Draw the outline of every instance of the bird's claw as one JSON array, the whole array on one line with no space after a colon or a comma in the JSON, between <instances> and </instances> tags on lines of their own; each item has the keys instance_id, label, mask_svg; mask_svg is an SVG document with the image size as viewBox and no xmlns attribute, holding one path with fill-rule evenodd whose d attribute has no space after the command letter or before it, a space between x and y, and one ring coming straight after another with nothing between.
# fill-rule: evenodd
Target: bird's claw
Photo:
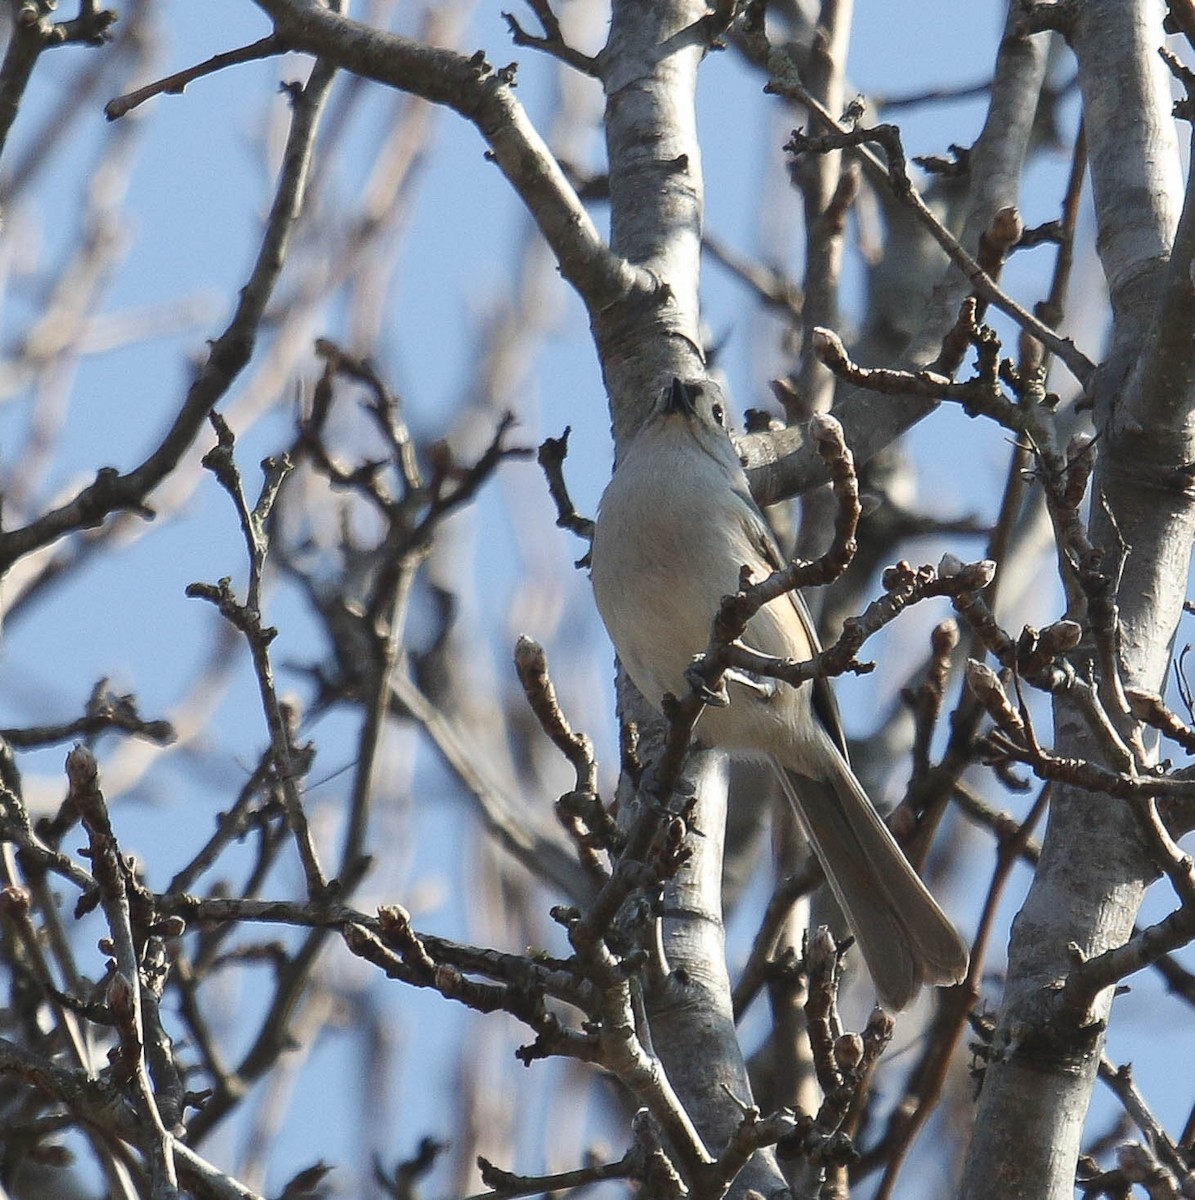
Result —
<instances>
[{"instance_id":1,"label":"bird's claw","mask_svg":"<svg viewBox=\"0 0 1195 1200\"><path fill-rule=\"evenodd\" d=\"M777 680L732 668L726 671L723 678L723 688L728 683L734 683L753 692L763 699L768 699L775 694L778 686Z\"/></svg>"},{"instance_id":2,"label":"bird's claw","mask_svg":"<svg viewBox=\"0 0 1195 1200\"><path fill-rule=\"evenodd\" d=\"M716 688L711 688L702 674L701 669L703 658L699 657L685 670L685 678L690 687L706 705L719 708L729 706L730 700L724 678L720 678Z\"/></svg>"}]
</instances>

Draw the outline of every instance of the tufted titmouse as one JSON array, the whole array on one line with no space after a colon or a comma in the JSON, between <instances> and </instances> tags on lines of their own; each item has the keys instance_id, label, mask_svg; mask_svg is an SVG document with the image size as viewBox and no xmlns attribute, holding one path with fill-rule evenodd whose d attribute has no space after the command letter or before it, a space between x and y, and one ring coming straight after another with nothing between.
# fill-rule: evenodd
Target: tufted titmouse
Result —
<instances>
[{"instance_id":1,"label":"tufted titmouse","mask_svg":"<svg viewBox=\"0 0 1195 1200\"><path fill-rule=\"evenodd\" d=\"M705 648L721 599L739 588L740 569L746 564L757 582L784 563L765 519L751 497L739 458L725 429L722 397L715 383L673 381L625 452L601 500L592 547L592 581L598 608L626 672L647 700L659 708L663 694L687 692L686 669ZM969 955L961 938L908 863L850 769L835 700L824 678L795 688L772 679L728 673L729 705L704 709L695 732L702 743L743 757L769 758L856 937L882 1002L898 1010L909 1004L924 983L953 984L965 977ZM809 613L799 595L789 592L764 607L749 623L742 642L765 655L804 661L819 650Z\"/></svg>"}]
</instances>

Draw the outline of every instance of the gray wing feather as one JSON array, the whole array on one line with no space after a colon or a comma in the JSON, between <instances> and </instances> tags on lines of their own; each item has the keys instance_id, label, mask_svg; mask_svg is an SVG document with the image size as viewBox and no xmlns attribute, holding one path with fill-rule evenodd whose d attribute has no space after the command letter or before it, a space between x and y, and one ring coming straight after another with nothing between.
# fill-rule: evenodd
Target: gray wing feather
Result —
<instances>
[{"instance_id":1,"label":"gray wing feather","mask_svg":"<svg viewBox=\"0 0 1195 1200\"><path fill-rule=\"evenodd\" d=\"M813 712L836 748L845 760L849 762L846 740L834 691L828 680L819 676L810 682ZM779 570L787 565L771 530L753 502L747 502L750 518L745 530L750 541L770 570ZM797 613L813 653L820 652L821 646L811 615L804 600L798 592L790 591L787 595Z\"/></svg>"}]
</instances>

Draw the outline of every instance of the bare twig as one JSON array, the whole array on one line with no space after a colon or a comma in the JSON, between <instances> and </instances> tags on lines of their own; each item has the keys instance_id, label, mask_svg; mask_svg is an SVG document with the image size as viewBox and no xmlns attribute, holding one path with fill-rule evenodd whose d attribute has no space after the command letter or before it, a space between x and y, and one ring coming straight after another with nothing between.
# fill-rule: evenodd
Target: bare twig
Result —
<instances>
[{"instance_id":1,"label":"bare twig","mask_svg":"<svg viewBox=\"0 0 1195 1200\"><path fill-rule=\"evenodd\" d=\"M188 84L207 75L231 66L285 53L288 48L283 40L274 33L253 43L215 55L199 64L169 75L111 100L105 106L104 111L108 121L117 120L152 97L162 94L178 95L183 93Z\"/></svg>"},{"instance_id":2,"label":"bare twig","mask_svg":"<svg viewBox=\"0 0 1195 1200\"><path fill-rule=\"evenodd\" d=\"M273 764L285 800L287 815L305 875L310 897L319 897L327 885L310 830L301 792L301 780L311 766L311 748L295 743L295 714L279 699L269 647L277 631L263 623L262 590L269 543L267 532L271 509L291 464L286 458L265 460L261 494L252 508L248 505L234 457L235 441L231 430L219 415L213 412L210 417L217 434L217 444L204 458L204 462L234 502L251 563L246 598L242 604L233 595L227 578L217 585L193 584L187 588L187 595L215 602L222 615L244 634L249 647L272 748Z\"/></svg>"},{"instance_id":3,"label":"bare twig","mask_svg":"<svg viewBox=\"0 0 1195 1200\"><path fill-rule=\"evenodd\" d=\"M86 715L71 721L53 725L28 726L0 730L0 737L11 746L19 749L49 745L81 737L89 742L103 731L114 730L145 738L159 745L170 745L175 739L175 729L167 720L146 720L139 715L133 695L114 695L107 689L107 680L100 680L88 701Z\"/></svg>"},{"instance_id":4,"label":"bare twig","mask_svg":"<svg viewBox=\"0 0 1195 1200\"><path fill-rule=\"evenodd\" d=\"M568 45L563 36L559 22L546 0L527 0L543 30L542 36L534 35L524 30L513 14L505 11L501 14L508 26L514 44L539 50L594 78L600 78L600 59L587 55Z\"/></svg>"},{"instance_id":5,"label":"bare twig","mask_svg":"<svg viewBox=\"0 0 1195 1200\"><path fill-rule=\"evenodd\" d=\"M77 19L54 23L49 16L54 5L38 3L26 3L15 7L11 33L0 70L0 153L4 148L33 70L42 52L52 47L74 42L97 46L103 44L108 29L117 17L116 11L100 8L92 3L84 4Z\"/></svg>"},{"instance_id":6,"label":"bare twig","mask_svg":"<svg viewBox=\"0 0 1195 1200\"><path fill-rule=\"evenodd\" d=\"M115 839L98 779L98 769L91 752L77 745L65 761L71 796L89 837L91 858L102 905L110 932L115 971L109 977L106 998L120 1036L121 1048L115 1065L117 1077L131 1084L143 1132L141 1147L150 1165L153 1200L174 1200L178 1197L173 1137L165 1127L146 1068L144 1056L145 1043L140 956L134 935L126 865Z\"/></svg>"},{"instance_id":7,"label":"bare twig","mask_svg":"<svg viewBox=\"0 0 1195 1200\"><path fill-rule=\"evenodd\" d=\"M453 108L475 124L489 145L495 161L528 207L560 263L563 276L576 287L593 313L636 293L650 300L659 292L649 273L612 254L556 162L513 94L514 68L493 69L481 53L470 57L371 28L320 7L294 5L287 0L255 0L275 23L275 31L297 50L324 56L358 75L423 96L427 100Z\"/></svg>"},{"instance_id":8,"label":"bare twig","mask_svg":"<svg viewBox=\"0 0 1195 1200\"><path fill-rule=\"evenodd\" d=\"M1195 1176L1185 1154L1174 1142L1150 1109L1135 1082L1131 1064L1116 1066L1105 1056L1101 1056L1099 1068L1100 1078L1109 1086L1146 1139L1149 1145L1169 1170L1173 1171L1182 1184L1183 1193L1195 1186Z\"/></svg>"},{"instance_id":9,"label":"bare twig","mask_svg":"<svg viewBox=\"0 0 1195 1200\"><path fill-rule=\"evenodd\" d=\"M560 438L548 438L540 446L537 453L537 460L547 479L549 490L557 510L556 523L558 527L567 529L588 542L592 541L594 526L593 520L581 516L574 507L563 474L563 466L568 450L568 440L571 430L567 426ZM588 564L588 553L577 563L578 567Z\"/></svg>"},{"instance_id":10,"label":"bare twig","mask_svg":"<svg viewBox=\"0 0 1195 1200\"><path fill-rule=\"evenodd\" d=\"M603 847L608 849L622 844L614 820L606 811L596 793L596 765L592 743L588 736L574 732L560 708L555 689L548 674L546 656L541 645L521 635L515 649L515 664L525 696L543 731L569 762L575 773L575 789L557 802L557 813L576 843L586 865L605 881L596 851Z\"/></svg>"},{"instance_id":11,"label":"bare twig","mask_svg":"<svg viewBox=\"0 0 1195 1200\"><path fill-rule=\"evenodd\" d=\"M137 1120L115 1088L97 1079L60 1067L0 1037L0 1075L19 1078L80 1114L91 1124L133 1144L139 1144L143 1136ZM208 1200L263 1200L258 1194L218 1169L183 1142L172 1141L172 1150L180 1181L196 1195Z\"/></svg>"},{"instance_id":12,"label":"bare twig","mask_svg":"<svg viewBox=\"0 0 1195 1200\"><path fill-rule=\"evenodd\" d=\"M734 277L751 289L758 299L794 326L799 325L803 314L804 296L799 286L775 268L745 258L720 239L707 232L703 236L703 251Z\"/></svg>"},{"instance_id":13,"label":"bare twig","mask_svg":"<svg viewBox=\"0 0 1195 1200\"><path fill-rule=\"evenodd\" d=\"M588 885L563 845L547 840L518 815L518 809L478 765L477 758L451 720L437 709L410 679L398 670L393 679L393 695L405 711L418 720L447 764L462 782L479 807L487 826L511 853L535 875L550 881L567 895L579 899L588 893Z\"/></svg>"},{"instance_id":14,"label":"bare twig","mask_svg":"<svg viewBox=\"0 0 1195 1200\"><path fill-rule=\"evenodd\" d=\"M785 71L782 79L774 75L766 89L805 104L829 132L815 139L796 132L787 148L795 153L806 151L818 152L850 147L889 183L894 196L912 210L931 235L968 279L977 294L1007 315L1059 357L1085 387L1096 366L1067 338L1062 338L1000 289L971 254L967 252L924 202L908 177L903 149L896 126L883 125L865 129L846 129L811 96L793 71ZM886 169L865 147L865 143L874 141L882 145L888 157Z\"/></svg>"},{"instance_id":15,"label":"bare twig","mask_svg":"<svg viewBox=\"0 0 1195 1200\"><path fill-rule=\"evenodd\" d=\"M318 62L297 98L282 169L256 262L246 285L240 291L237 307L225 331L211 344L207 360L194 379L169 431L149 456L125 475L111 468L100 469L95 480L66 503L43 514L25 526L0 532L0 574L23 556L73 532L98 525L111 513L126 509L148 515L148 494L171 472L197 436L210 411L250 359L261 320L284 261L295 224L301 212L316 129L335 71Z\"/></svg>"},{"instance_id":16,"label":"bare twig","mask_svg":"<svg viewBox=\"0 0 1195 1200\"><path fill-rule=\"evenodd\" d=\"M478 1164L483 1181L490 1190L472 1194L465 1200L512 1200L516 1197L535 1195L588 1186L609 1180L642 1178L642 1155L634 1145L620 1160L542 1176L525 1176L502 1170L483 1157L479 1157Z\"/></svg>"}]
</instances>

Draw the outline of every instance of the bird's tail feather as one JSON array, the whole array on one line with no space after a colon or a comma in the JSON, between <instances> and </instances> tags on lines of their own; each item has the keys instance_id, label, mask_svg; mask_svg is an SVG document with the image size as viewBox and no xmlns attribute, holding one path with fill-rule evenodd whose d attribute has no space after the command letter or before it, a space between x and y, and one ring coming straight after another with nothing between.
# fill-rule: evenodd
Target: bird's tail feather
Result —
<instances>
[{"instance_id":1,"label":"bird's tail feather","mask_svg":"<svg viewBox=\"0 0 1195 1200\"><path fill-rule=\"evenodd\" d=\"M778 766L782 787L826 874L828 882L853 931L882 1001L896 1010L906 1007L924 984L955 984L965 977L969 956L964 942L908 862L845 761L835 753L829 779L809 779Z\"/></svg>"}]
</instances>

